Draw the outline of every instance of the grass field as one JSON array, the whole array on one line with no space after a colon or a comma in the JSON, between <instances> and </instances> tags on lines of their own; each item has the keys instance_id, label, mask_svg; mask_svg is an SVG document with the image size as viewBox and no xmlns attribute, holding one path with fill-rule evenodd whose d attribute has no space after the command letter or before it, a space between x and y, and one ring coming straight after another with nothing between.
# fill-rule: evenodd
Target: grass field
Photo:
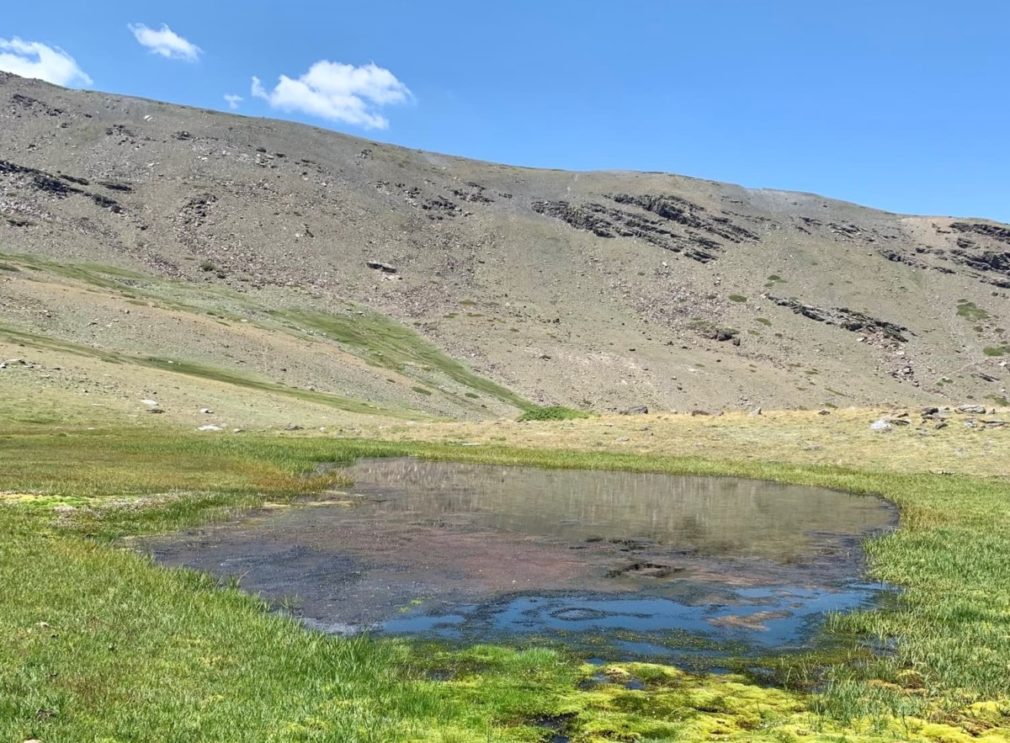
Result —
<instances>
[{"instance_id":1,"label":"grass field","mask_svg":"<svg viewBox=\"0 0 1010 743\"><path fill-rule=\"evenodd\" d=\"M993 741L1010 739L1010 483L1002 476L1000 460L972 453L1006 445L1006 433L990 431L991 439L951 438L892 437L868 464L850 461L862 445L839 446L834 465L807 461L815 453L772 433L800 425L801 415L759 421L712 419L704 440L719 442L696 455L602 451L588 442L615 425L641 429L643 419L544 422L485 427L481 447L441 442L386 442L301 436L203 436L167 429L51 430L35 427L0 434L0 581L0 622L0 740L78 741L544 741L560 729L574 741L744 740L767 741ZM853 641L829 652L764 660L775 684L759 684L744 675L695 676L664 666L619 663L605 669L612 682L585 689L578 683L594 670L558 650L475 647L461 650L392 640L331 638L306 631L237 589L188 571L162 569L122 546L121 538L219 519L266 502L291 503L343 484L339 475L313 475L317 463L393 454L558 467L581 467L754 477L882 495L901 507L902 529L867 546L873 574L904 589L893 607L834 619L828 631ZM936 462L961 448L970 474L931 474ZM702 423L670 420L645 424L688 439ZM870 639L894 651L872 657L855 639ZM620 680L629 673L646 682L643 690L627 690ZM434 439L435 426L416 432Z\"/></svg>"}]
</instances>

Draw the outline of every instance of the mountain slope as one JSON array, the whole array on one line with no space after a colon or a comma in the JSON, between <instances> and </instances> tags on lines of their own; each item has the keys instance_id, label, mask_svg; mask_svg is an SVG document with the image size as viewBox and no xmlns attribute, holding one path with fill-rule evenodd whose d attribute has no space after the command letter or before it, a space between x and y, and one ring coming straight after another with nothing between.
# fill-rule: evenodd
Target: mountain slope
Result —
<instances>
[{"instance_id":1,"label":"mountain slope","mask_svg":"<svg viewBox=\"0 0 1010 743\"><path fill-rule=\"evenodd\" d=\"M1010 228L983 220L899 216L807 194L755 190L661 173L576 173L508 167L397 148L291 123L247 118L104 94L68 90L0 74L0 253L0 300L8 345L18 332L132 357L169 359L319 394L372 403L397 414L480 418L512 413L531 402L602 410L640 404L677 409L747 406L792 407L926 401L999 401L1006 398L1010 336L1005 329L1010 278Z\"/></svg>"}]
</instances>

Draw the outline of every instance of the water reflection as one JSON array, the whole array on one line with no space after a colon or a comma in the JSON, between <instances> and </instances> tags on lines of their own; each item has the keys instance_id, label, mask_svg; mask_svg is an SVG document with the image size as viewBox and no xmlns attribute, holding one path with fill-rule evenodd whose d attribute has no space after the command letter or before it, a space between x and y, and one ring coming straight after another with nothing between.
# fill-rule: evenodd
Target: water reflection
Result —
<instances>
[{"instance_id":1,"label":"water reflection","mask_svg":"<svg viewBox=\"0 0 1010 743\"><path fill-rule=\"evenodd\" d=\"M423 461L407 458L363 461L346 471L355 480L355 492L387 498L374 508L388 513L409 514L420 523L438 524L450 518L493 530L549 537L567 541L606 540L642 540L661 545L670 545L705 556L753 556L791 562L815 551L819 533L859 535L891 526L894 512L879 500L821 489L734 478L686 477L639 473L541 469Z\"/></svg>"},{"instance_id":2,"label":"water reflection","mask_svg":"<svg viewBox=\"0 0 1010 743\"><path fill-rule=\"evenodd\" d=\"M231 523L143 542L159 561L239 577L244 588L295 611L311 627L344 634L366 629L393 634L428 636L470 642L556 639L605 657L657 656L718 658L721 651L698 648L696 641L743 644L754 649L802 647L825 611L847 611L872 601L882 587L861 583L861 539L894 526L895 510L880 500L825 490L746 480L573 470L558 470L392 459L362 461L347 469L355 486L332 505L267 512Z\"/></svg>"}]
</instances>

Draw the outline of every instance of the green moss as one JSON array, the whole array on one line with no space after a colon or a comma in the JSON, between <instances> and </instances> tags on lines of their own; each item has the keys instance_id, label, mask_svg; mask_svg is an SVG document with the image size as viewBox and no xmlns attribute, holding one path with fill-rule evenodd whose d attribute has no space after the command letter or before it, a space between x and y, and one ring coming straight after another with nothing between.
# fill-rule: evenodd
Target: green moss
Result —
<instances>
[{"instance_id":1,"label":"green moss","mask_svg":"<svg viewBox=\"0 0 1010 743\"><path fill-rule=\"evenodd\" d=\"M727 297L730 301L738 303L745 303L748 301L746 296L738 294L732 294Z\"/></svg>"},{"instance_id":2,"label":"green moss","mask_svg":"<svg viewBox=\"0 0 1010 743\"><path fill-rule=\"evenodd\" d=\"M1010 345L1004 344L997 346L990 346L983 348L983 352L986 356L997 357L1010 353Z\"/></svg>"}]
</instances>

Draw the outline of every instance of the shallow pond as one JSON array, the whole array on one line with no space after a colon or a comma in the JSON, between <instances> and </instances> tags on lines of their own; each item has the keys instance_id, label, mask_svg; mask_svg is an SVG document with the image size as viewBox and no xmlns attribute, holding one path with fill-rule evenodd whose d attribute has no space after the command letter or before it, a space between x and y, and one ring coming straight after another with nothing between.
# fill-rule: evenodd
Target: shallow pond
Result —
<instances>
[{"instance_id":1,"label":"shallow pond","mask_svg":"<svg viewBox=\"0 0 1010 743\"><path fill-rule=\"evenodd\" d=\"M364 460L346 469L356 484L322 504L260 512L240 521L142 541L159 561L241 578L241 586L297 613L310 626L336 633L364 631L468 641L565 642L598 657L715 657L732 648L734 653L805 647L824 612L849 610L872 603L884 587L863 582L861 540L895 527L896 510L881 500L827 490L740 479L479 465L404 459Z\"/></svg>"}]
</instances>

